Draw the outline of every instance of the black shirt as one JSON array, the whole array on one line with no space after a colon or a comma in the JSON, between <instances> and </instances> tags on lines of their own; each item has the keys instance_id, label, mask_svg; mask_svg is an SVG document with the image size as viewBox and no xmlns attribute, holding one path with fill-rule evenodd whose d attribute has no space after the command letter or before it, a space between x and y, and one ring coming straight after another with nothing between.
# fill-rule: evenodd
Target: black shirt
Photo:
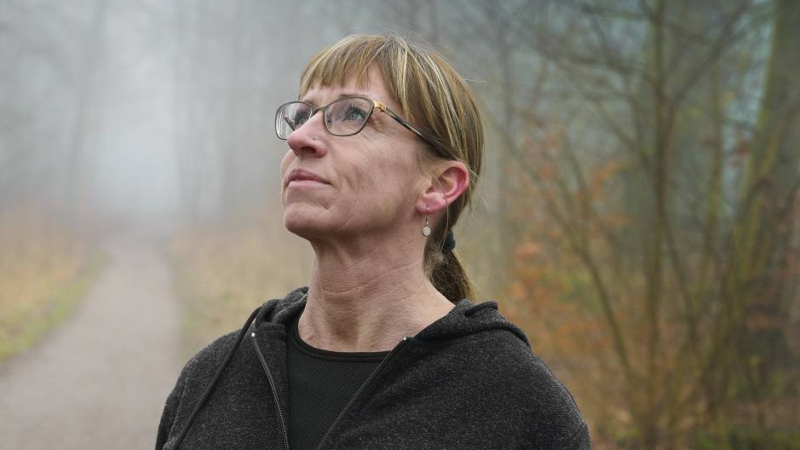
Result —
<instances>
[{"instance_id":1,"label":"black shirt","mask_svg":"<svg viewBox=\"0 0 800 450\"><path fill-rule=\"evenodd\" d=\"M354 394L389 352L354 353L328 351L312 347L301 340L298 330L298 316L290 325L289 342L287 349L287 364L289 391L288 437L291 450L314 450L336 418Z\"/></svg>"}]
</instances>

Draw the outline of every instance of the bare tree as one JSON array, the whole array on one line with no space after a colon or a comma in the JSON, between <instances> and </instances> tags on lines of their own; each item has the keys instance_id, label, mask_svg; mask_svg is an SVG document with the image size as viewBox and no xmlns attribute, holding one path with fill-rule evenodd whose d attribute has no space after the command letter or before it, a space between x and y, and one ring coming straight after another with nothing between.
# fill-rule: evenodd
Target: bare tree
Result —
<instances>
[{"instance_id":1,"label":"bare tree","mask_svg":"<svg viewBox=\"0 0 800 450\"><path fill-rule=\"evenodd\" d=\"M511 95L494 95L489 101L489 116L505 153L522 176L522 185L504 184L507 201L523 211L517 219L541 228L522 231L552 250L543 253L541 266L568 284L571 271L580 269L585 276L561 295L584 299L571 317L589 324L601 319L608 350L596 351L594 343L571 337L588 345L581 356L599 358L593 368L605 367L605 376L622 376L621 397L606 397L608 408L623 407L641 448L679 448L699 429L710 429L725 437L743 407L759 411L770 385L768 374L792 364L786 341L790 305L797 300L793 225L799 175L795 143L797 84L784 81L798 76L795 56L783 53L793 47L796 18L789 3L744 0L726 3L645 1L476 3L483 12L458 23L476 35L458 35L465 50L482 65L510 71L510 76L496 78ZM767 82L760 113L747 115L758 96L748 89L750 81L765 70L758 57L767 52L775 62L764 76ZM521 61L530 61L553 72L523 73ZM531 298L519 307L543 312L541 299ZM555 275L551 265L563 264L565 252L573 263ZM761 38L771 25L776 37L770 47ZM492 53L474 51L484 42L493 42ZM548 319L526 314L537 328ZM587 375L585 365L575 362L573 366ZM515 118L522 120L518 129L510 125ZM617 363L612 368L605 363L610 356Z\"/></svg>"}]
</instances>

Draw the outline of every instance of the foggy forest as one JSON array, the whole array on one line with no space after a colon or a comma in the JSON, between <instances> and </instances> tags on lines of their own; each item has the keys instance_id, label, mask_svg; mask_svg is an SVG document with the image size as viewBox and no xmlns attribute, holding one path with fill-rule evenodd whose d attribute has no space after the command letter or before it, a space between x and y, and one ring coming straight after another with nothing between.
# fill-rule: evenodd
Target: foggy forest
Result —
<instances>
[{"instance_id":1,"label":"foggy forest","mask_svg":"<svg viewBox=\"0 0 800 450\"><path fill-rule=\"evenodd\" d=\"M253 308L307 283L314 254L308 243L284 229L279 164L289 147L275 136L274 116L278 104L297 99L301 71L314 53L351 33L396 33L432 47L450 59L478 95L487 133L485 168L473 204L455 229L459 253L480 296L472 302L497 301L502 314L525 330L533 350L569 388L589 426L594 449L800 449L800 0L438 0L277 2L272 0L0 0L0 437L1 449L152 448L163 403L185 361L220 335L239 329Z\"/></svg>"}]
</instances>

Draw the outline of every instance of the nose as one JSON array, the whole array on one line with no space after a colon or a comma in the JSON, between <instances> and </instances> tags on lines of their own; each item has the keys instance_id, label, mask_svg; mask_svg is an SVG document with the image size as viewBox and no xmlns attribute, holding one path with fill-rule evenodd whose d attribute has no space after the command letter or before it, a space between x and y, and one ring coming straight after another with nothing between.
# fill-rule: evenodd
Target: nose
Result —
<instances>
[{"instance_id":1,"label":"nose","mask_svg":"<svg viewBox=\"0 0 800 450\"><path fill-rule=\"evenodd\" d=\"M326 144L328 135L322 122L324 119L322 110L313 115L309 120L300 127L294 130L287 138L287 143L292 151L299 157L321 157L327 153Z\"/></svg>"}]
</instances>

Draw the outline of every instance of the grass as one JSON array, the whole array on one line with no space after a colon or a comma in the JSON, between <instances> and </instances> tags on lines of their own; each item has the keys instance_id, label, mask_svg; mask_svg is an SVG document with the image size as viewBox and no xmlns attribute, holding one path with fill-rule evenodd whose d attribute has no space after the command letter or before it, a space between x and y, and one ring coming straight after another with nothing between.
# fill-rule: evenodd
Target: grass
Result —
<instances>
[{"instance_id":1,"label":"grass","mask_svg":"<svg viewBox=\"0 0 800 450\"><path fill-rule=\"evenodd\" d=\"M768 430L752 427L743 427L729 430L726 436L721 437L708 433L701 433L698 438L696 448L700 450L727 449L734 450L800 450L800 430L794 429L784 429Z\"/></svg>"},{"instance_id":2,"label":"grass","mask_svg":"<svg viewBox=\"0 0 800 450\"><path fill-rule=\"evenodd\" d=\"M29 302L25 308L14 308L13 313L4 316L0 320L0 334L4 337L0 341L0 363L28 349L38 342L46 333L70 315L70 314L85 296L98 274L107 262L107 257L99 252L91 257L86 268L78 273L77 277L64 285L53 286L54 293Z\"/></svg>"},{"instance_id":3,"label":"grass","mask_svg":"<svg viewBox=\"0 0 800 450\"><path fill-rule=\"evenodd\" d=\"M0 362L31 347L50 329L70 314L91 285L93 280L104 264L105 258L101 253L91 253L89 247L54 220L41 211L30 207L9 211L0 211Z\"/></svg>"}]
</instances>

